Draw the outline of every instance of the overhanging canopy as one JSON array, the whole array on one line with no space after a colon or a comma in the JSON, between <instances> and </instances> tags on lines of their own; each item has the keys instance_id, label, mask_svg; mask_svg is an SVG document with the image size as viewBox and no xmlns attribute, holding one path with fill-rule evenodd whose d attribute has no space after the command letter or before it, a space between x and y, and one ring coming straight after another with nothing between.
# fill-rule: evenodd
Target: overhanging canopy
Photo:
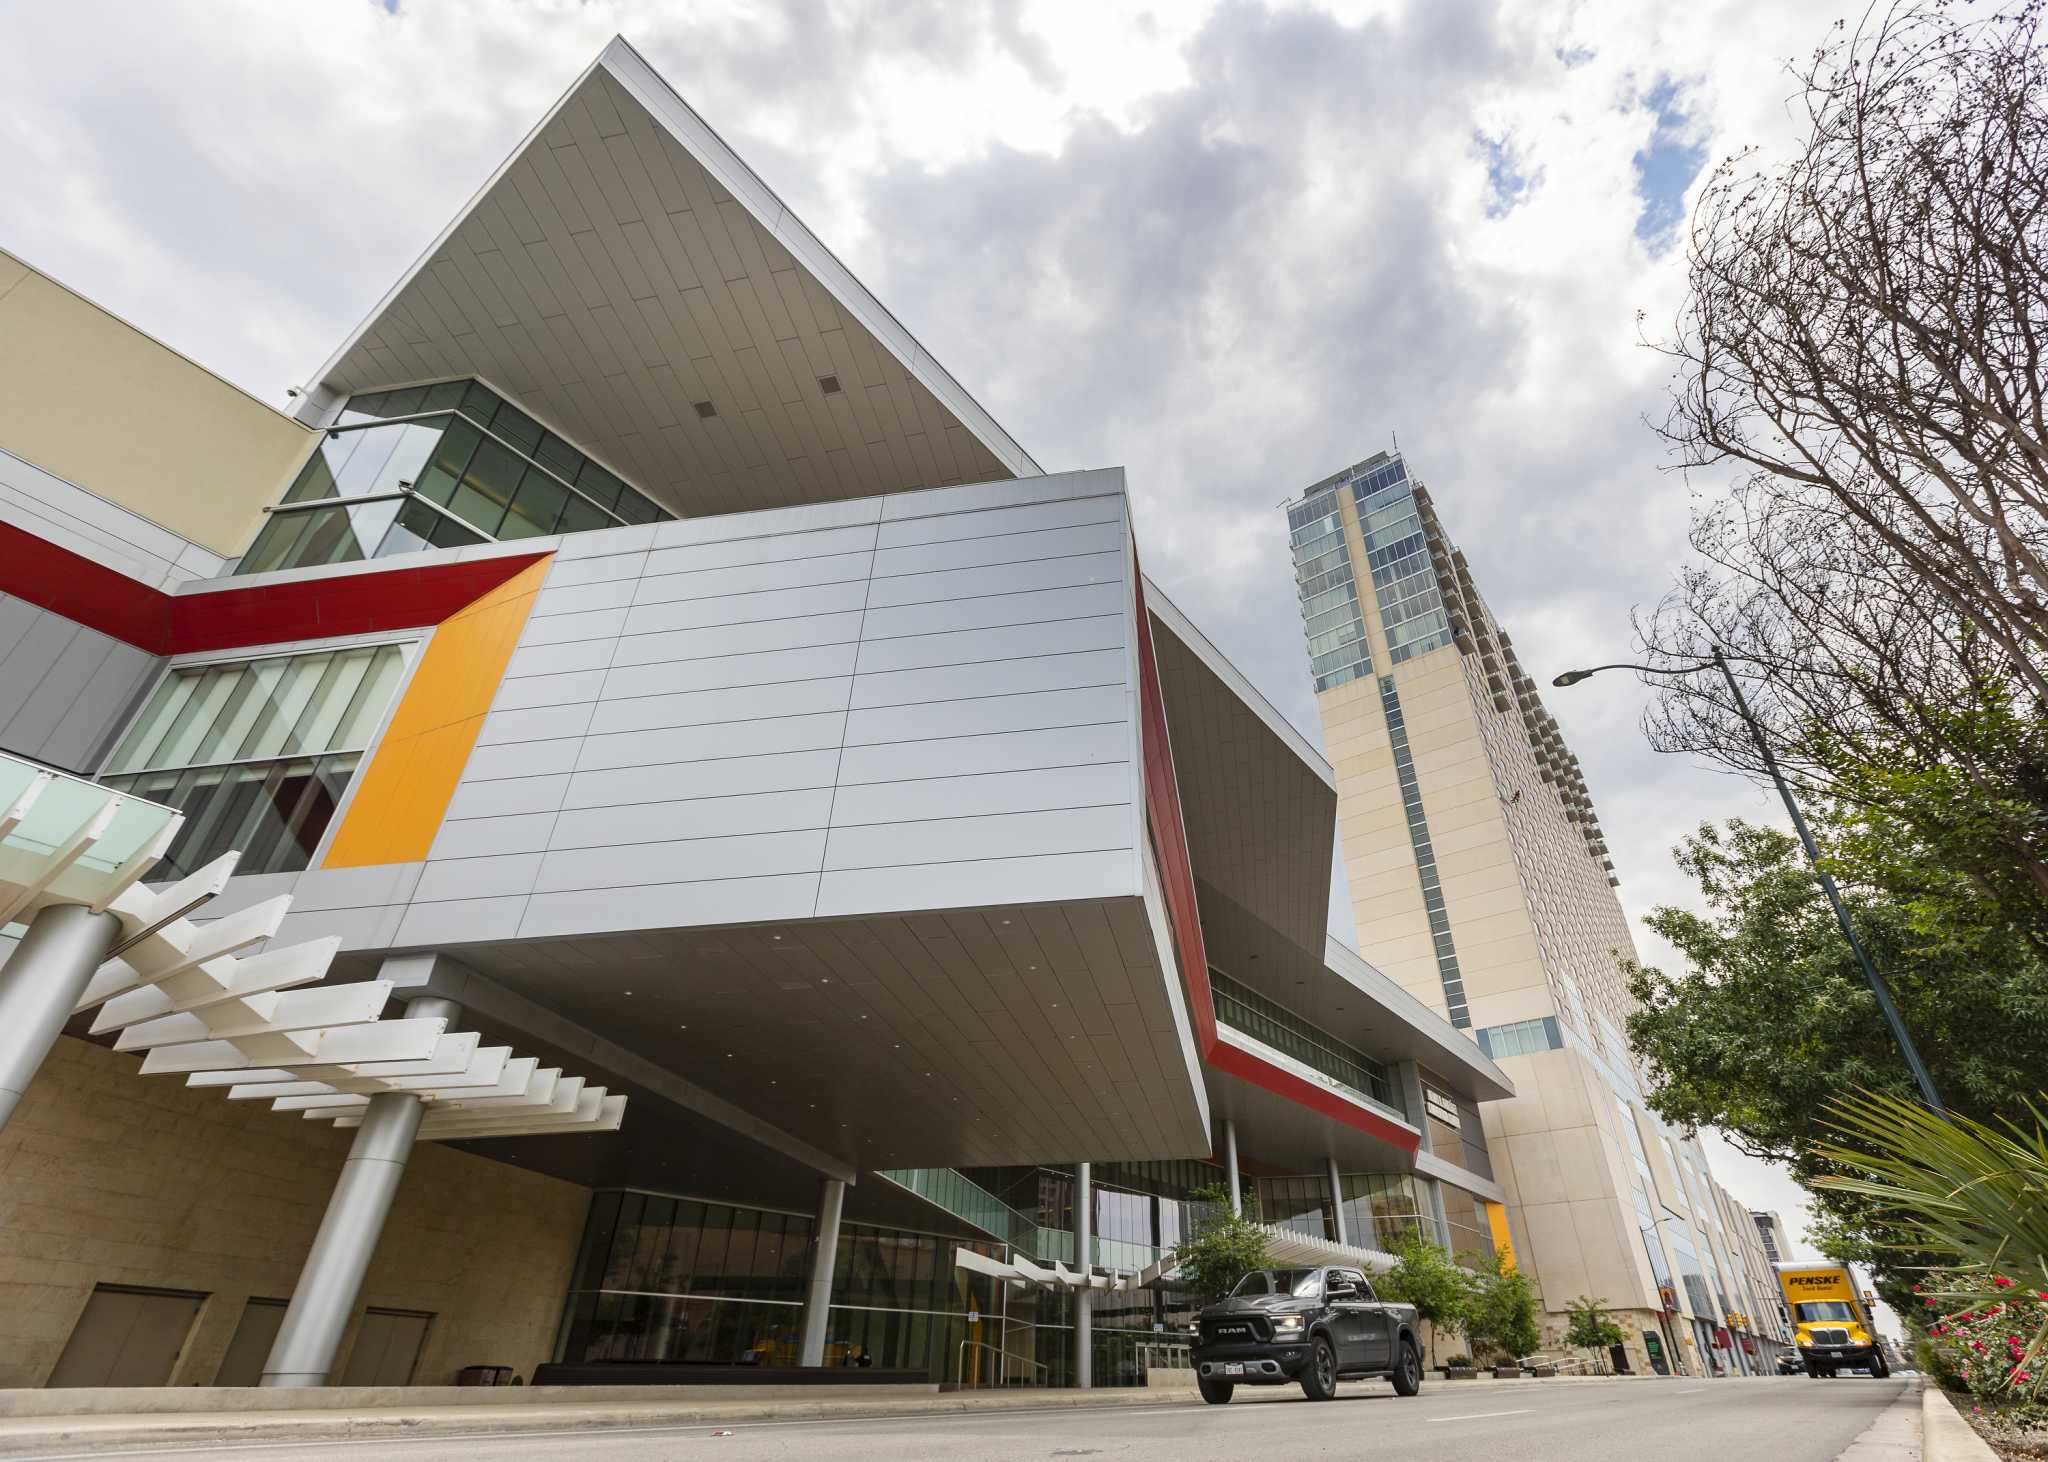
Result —
<instances>
[{"instance_id":1,"label":"overhanging canopy","mask_svg":"<svg viewBox=\"0 0 2048 1462\"><path fill-rule=\"evenodd\" d=\"M320 372L308 408L316 412L351 392L456 377L480 377L683 517L854 498L889 491L1037 475L1040 468L623 38L614 39Z\"/></svg>"}]
</instances>

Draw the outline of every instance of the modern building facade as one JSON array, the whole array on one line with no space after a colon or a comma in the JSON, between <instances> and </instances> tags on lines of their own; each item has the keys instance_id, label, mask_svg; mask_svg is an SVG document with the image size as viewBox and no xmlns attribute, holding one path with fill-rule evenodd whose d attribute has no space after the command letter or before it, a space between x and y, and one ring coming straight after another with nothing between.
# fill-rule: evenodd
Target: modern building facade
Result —
<instances>
[{"instance_id":1,"label":"modern building facade","mask_svg":"<svg viewBox=\"0 0 2048 1462\"><path fill-rule=\"evenodd\" d=\"M1374 1265L1403 1230L1485 1254L1509 1232L1484 1107L1513 1097L1504 1067L1413 992L1328 936L1339 777L1145 575L1123 472L1042 470L623 41L615 40L308 383L293 416L273 411L20 261L0 256L0 423L0 770L52 807L94 805L161 830L108 871L126 897L71 879L100 824L29 838L0 870L0 1000L79 1014L38 1046L0 1034L0 1073L25 1072L0 1123L0 1386L444 1382L469 1364L604 1380L676 1367L853 1365L948 1380L1037 1384L1129 1380L1187 1316L1163 1258L1217 1187L1266 1216L1280 1251ZM90 402L123 402L118 443Z\"/></svg>"},{"instance_id":2,"label":"modern building facade","mask_svg":"<svg viewBox=\"0 0 2048 1462\"><path fill-rule=\"evenodd\" d=\"M1610 856L1577 762L1439 520L1430 496L1397 453L1380 453L1317 483L1285 509L1315 689L1338 794L1340 840L1362 952L1390 978L1470 1037L1512 1076L1518 1095L1483 1109L1491 1161L1505 1189L1515 1253L1539 1281L1552 1334L1562 1333L1565 1307L1578 1295L1599 1296L1623 1316L1632 1367L1708 1374L1747 1372L1774 1336L1747 1323L1772 1313L1745 1289L1741 1261L1755 1235L1714 1182L1696 1142L1664 1128L1642 1100L1642 1085L1622 1033L1630 1003L1621 966L1635 955Z\"/></svg>"}]
</instances>

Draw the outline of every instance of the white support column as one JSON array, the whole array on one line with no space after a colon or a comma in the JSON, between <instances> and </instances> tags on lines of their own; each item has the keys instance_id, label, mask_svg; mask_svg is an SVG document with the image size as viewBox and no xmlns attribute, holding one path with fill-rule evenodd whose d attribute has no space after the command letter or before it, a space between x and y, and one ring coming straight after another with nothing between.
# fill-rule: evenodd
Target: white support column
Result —
<instances>
[{"instance_id":1,"label":"white support column","mask_svg":"<svg viewBox=\"0 0 2048 1462\"><path fill-rule=\"evenodd\" d=\"M1351 1244L1344 1207L1343 1189L1339 1163L1334 1155L1328 1159L1328 1176L1331 1194L1334 1231L1337 1243L1347 1246Z\"/></svg>"},{"instance_id":2,"label":"white support column","mask_svg":"<svg viewBox=\"0 0 2048 1462\"><path fill-rule=\"evenodd\" d=\"M305 1387L326 1385L426 1111L423 1101L404 1092L384 1092L371 1097L302 1270L260 1380L264 1387ZM459 1019L460 1007L444 998L424 997L408 1003L405 1017Z\"/></svg>"},{"instance_id":3,"label":"white support column","mask_svg":"<svg viewBox=\"0 0 2048 1462\"><path fill-rule=\"evenodd\" d=\"M1092 1274L1092 1184L1090 1163L1077 1163L1074 1170L1074 1220L1076 1269L1085 1279ZM1075 1291L1075 1383L1078 1388L1092 1388L1092 1286Z\"/></svg>"},{"instance_id":4,"label":"white support column","mask_svg":"<svg viewBox=\"0 0 2048 1462\"><path fill-rule=\"evenodd\" d=\"M1236 1134L1233 1120L1226 1118L1223 1122L1226 1176L1231 1212L1235 1215L1241 1215L1243 1210L1240 1182Z\"/></svg>"},{"instance_id":5,"label":"white support column","mask_svg":"<svg viewBox=\"0 0 2048 1462\"><path fill-rule=\"evenodd\" d=\"M799 1364L806 1367L823 1366L827 1338L830 1303L846 1185L841 1179L827 1178L822 1181L815 1231L815 1247L801 1334Z\"/></svg>"},{"instance_id":6,"label":"white support column","mask_svg":"<svg viewBox=\"0 0 2048 1462\"><path fill-rule=\"evenodd\" d=\"M97 913L80 904L51 904L35 915L19 945L0 967L0 1129L4 1127L111 948L120 929L120 921L111 913Z\"/></svg>"}]
</instances>

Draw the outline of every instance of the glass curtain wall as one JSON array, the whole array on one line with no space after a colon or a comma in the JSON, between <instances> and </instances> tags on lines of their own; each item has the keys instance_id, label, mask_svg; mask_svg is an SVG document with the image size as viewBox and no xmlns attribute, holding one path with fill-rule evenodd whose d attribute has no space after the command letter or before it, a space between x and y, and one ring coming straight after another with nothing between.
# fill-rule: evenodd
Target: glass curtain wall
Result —
<instances>
[{"instance_id":1,"label":"glass curtain wall","mask_svg":"<svg viewBox=\"0 0 2048 1462\"><path fill-rule=\"evenodd\" d=\"M1288 509L1291 548L1296 570L1298 591L1317 692L1350 682L1370 671L1371 663L1355 576L1345 542L1339 497L1335 486L1320 486Z\"/></svg>"},{"instance_id":2,"label":"glass curtain wall","mask_svg":"<svg viewBox=\"0 0 2048 1462\"><path fill-rule=\"evenodd\" d=\"M1450 627L1437 584L1436 566L1428 545L1404 462L1397 458L1358 477L1351 483L1391 665L1451 643Z\"/></svg>"},{"instance_id":3,"label":"glass curtain wall","mask_svg":"<svg viewBox=\"0 0 2048 1462\"><path fill-rule=\"evenodd\" d=\"M1421 1074L1425 1111L1434 1155L1480 1176L1490 1178L1493 1174L1478 1104L1453 1095L1447 1085L1424 1069Z\"/></svg>"},{"instance_id":4,"label":"glass curtain wall","mask_svg":"<svg viewBox=\"0 0 2048 1462\"><path fill-rule=\"evenodd\" d=\"M240 850L238 874L298 871L308 866L404 674L405 651L401 645L385 644L175 668L158 685L106 765L103 784L180 809L187 820L158 868L159 876L184 876L230 850Z\"/></svg>"},{"instance_id":5,"label":"glass curtain wall","mask_svg":"<svg viewBox=\"0 0 2048 1462\"><path fill-rule=\"evenodd\" d=\"M607 1191L595 1194L556 1353L565 1362L691 1363L788 1367L798 1363L805 1289L811 1263L814 1222L810 1216L637 1192ZM847 1223L840 1229L825 1364L912 1369L951 1381L961 1340L970 1339L970 1312L975 1336L1000 1330L1002 1295L991 1280L955 1268L956 1247L1001 1258L1006 1246Z\"/></svg>"},{"instance_id":6,"label":"glass curtain wall","mask_svg":"<svg viewBox=\"0 0 2048 1462\"><path fill-rule=\"evenodd\" d=\"M351 398L235 570L242 574L361 560L490 540L506 541L661 520L673 516L478 382L460 380Z\"/></svg>"}]
</instances>

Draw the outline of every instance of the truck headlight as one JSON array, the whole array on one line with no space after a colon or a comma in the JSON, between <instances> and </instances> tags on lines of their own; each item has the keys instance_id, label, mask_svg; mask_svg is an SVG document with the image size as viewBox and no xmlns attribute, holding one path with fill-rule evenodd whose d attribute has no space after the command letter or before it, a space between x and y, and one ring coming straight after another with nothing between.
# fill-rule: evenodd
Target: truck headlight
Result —
<instances>
[{"instance_id":1,"label":"truck headlight","mask_svg":"<svg viewBox=\"0 0 2048 1462\"><path fill-rule=\"evenodd\" d=\"M1275 1335L1280 1337L1297 1336L1303 1331L1305 1324L1305 1317L1299 1314L1276 1316L1272 1322Z\"/></svg>"},{"instance_id":2,"label":"truck headlight","mask_svg":"<svg viewBox=\"0 0 2048 1462\"><path fill-rule=\"evenodd\" d=\"M1799 1347L1810 1347L1813 1343L1811 1336L1806 1334L1801 1334L1797 1336L1796 1343Z\"/></svg>"}]
</instances>

